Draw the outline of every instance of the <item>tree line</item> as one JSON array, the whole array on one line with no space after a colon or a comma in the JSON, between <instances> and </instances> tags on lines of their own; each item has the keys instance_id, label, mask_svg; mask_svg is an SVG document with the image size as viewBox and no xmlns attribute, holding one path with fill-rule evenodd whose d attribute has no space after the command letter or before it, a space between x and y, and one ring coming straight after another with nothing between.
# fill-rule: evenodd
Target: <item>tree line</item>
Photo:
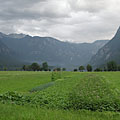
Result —
<instances>
[{"instance_id":1,"label":"tree line","mask_svg":"<svg viewBox=\"0 0 120 120\"><path fill-rule=\"evenodd\" d=\"M62 68L58 67L53 69L50 69L50 68L47 62L43 62L42 65L41 65L37 63L33 63L30 65L23 65L22 69L25 71L53 71L51 70L55 71L66 71L66 68Z\"/></svg>"},{"instance_id":2,"label":"tree line","mask_svg":"<svg viewBox=\"0 0 120 120\"><path fill-rule=\"evenodd\" d=\"M93 69L92 65L88 64L86 67L82 66L81 65L78 69L74 69L74 71L78 71L82 72L86 71L90 72L94 71L98 72L103 71L120 71L120 65L119 65L114 61L109 61L103 68L101 67L100 69L100 67L93 70Z\"/></svg>"},{"instance_id":3,"label":"tree line","mask_svg":"<svg viewBox=\"0 0 120 120\"><path fill-rule=\"evenodd\" d=\"M52 67L48 66L48 63L47 62L43 62L41 65L37 63L33 63L30 65L23 65L21 69L21 67L18 68L15 66L16 67L12 70L20 71L22 70L27 71L66 71L66 68L56 67L57 68L50 66ZM86 71L90 72L94 71L98 72L103 71L120 71L120 65L119 65L114 61L110 61L105 65L103 66L105 67L99 67L95 69L94 69L92 65L88 64L87 66L80 66L77 68L72 71L78 71L82 72ZM3 67L2 65L0 70L3 71L11 70L13 69L10 69L5 66Z\"/></svg>"},{"instance_id":4,"label":"tree line","mask_svg":"<svg viewBox=\"0 0 120 120\"><path fill-rule=\"evenodd\" d=\"M47 62L43 62L42 65L40 65L37 63L33 63L30 65L23 65L22 69L25 71L50 71L49 67Z\"/></svg>"}]
</instances>

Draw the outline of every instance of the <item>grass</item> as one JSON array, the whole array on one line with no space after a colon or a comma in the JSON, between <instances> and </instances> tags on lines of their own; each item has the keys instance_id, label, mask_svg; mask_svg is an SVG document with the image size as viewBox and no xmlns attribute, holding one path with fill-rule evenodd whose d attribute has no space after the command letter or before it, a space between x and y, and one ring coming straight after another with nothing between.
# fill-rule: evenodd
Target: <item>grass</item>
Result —
<instances>
[{"instance_id":1,"label":"grass","mask_svg":"<svg viewBox=\"0 0 120 120\"><path fill-rule=\"evenodd\" d=\"M1 104L0 102L0 120L51 120L100 120L119 120L120 118L120 113L118 112L93 112L85 110L64 110L65 107L66 109L66 104L68 104L69 96L69 95L73 90L79 84L84 80L86 80L85 77L91 75L96 75L102 77L104 77L107 83L112 87L109 88L116 88L119 92L120 88L120 72L94 72L90 73L84 72L86 73L74 72L63 72L62 75L61 79L54 81L54 85L47 87L43 85L48 85L50 81L51 83L51 72L11 72L7 71L5 72L0 72L0 93L4 94L5 93L9 91L17 91L17 93L21 93L34 99L37 104L41 104L42 102L42 106L46 106L48 108L41 108L31 107L27 105L23 106L18 106L14 104ZM41 86L39 91L31 93L29 91L35 88L39 89L38 86ZM44 89L43 88L41 92L41 87L45 88ZM84 85L85 86L80 86L82 87L86 86ZM92 86L93 82L91 85Z\"/></svg>"},{"instance_id":2,"label":"grass","mask_svg":"<svg viewBox=\"0 0 120 120\"><path fill-rule=\"evenodd\" d=\"M118 120L120 119L120 115L119 113L109 112L94 112L82 110L77 111L69 110L70 111L64 110L47 109L43 108L44 109L38 108L33 108L28 106L24 106L8 105L0 104L0 120Z\"/></svg>"},{"instance_id":3,"label":"grass","mask_svg":"<svg viewBox=\"0 0 120 120\"><path fill-rule=\"evenodd\" d=\"M98 74L105 77L107 81L108 81L115 87L120 90L120 72L98 72L100 73L96 73Z\"/></svg>"},{"instance_id":4,"label":"grass","mask_svg":"<svg viewBox=\"0 0 120 120\"><path fill-rule=\"evenodd\" d=\"M3 93L9 91L27 92L33 88L42 84L43 84L47 83L51 81L51 73L49 72L29 72L23 71L25 72L18 72L14 71L16 72L11 71L7 72L7 71L5 72L0 72L0 93Z\"/></svg>"}]
</instances>

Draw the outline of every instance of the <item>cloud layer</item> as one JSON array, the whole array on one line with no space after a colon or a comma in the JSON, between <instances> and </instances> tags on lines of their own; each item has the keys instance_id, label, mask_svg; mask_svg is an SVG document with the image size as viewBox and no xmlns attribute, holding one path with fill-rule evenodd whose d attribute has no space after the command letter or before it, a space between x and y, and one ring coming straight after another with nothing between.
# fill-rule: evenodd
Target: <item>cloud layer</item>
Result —
<instances>
[{"instance_id":1,"label":"cloud layer","mask_svg":"<svg viewBox=\"0 0 120 120\"><path fill-rule=\"evenodd\" d=\"M115 33L120 24L120 1L118 0L23 0L25 1L19 0L0 0L0 31L6 33L23 33L32 35L45 36L52 36L64 41L79 42L92 42L96 40L103 39L111 39Z\"/></svg>"}]
</instances>

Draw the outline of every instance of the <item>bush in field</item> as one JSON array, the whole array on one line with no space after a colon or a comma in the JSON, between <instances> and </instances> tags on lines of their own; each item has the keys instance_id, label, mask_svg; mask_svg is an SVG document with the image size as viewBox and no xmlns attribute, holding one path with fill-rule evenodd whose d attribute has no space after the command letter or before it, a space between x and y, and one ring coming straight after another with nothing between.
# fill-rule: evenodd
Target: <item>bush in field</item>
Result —
<instances>
[{"instance_id":1,"label":"bush in field","mask_svg":"<svg viewBox=\"0 0 120 120\"><path fill-rule=\"evenodd\" d=\"M72 70L75 72L76 72L79 70L77 69Z\"/></svg>"},{"instance_id":2,"label":"bush in field","mask_svg":"<svg viewBox=\"0 0 120 120\"><path fill-rule=\"evenodd\" d=\"M51 76L51 80L54 81L58 79L61 79L61 72L55 71L53 71Z\"/></svg>"},{"instance_id":3,"label":"bush in field","mask_svg":"<svg viewBox=\"0 0 120 120\"><path fill-rule=\"evenodd\" d=\"M0 101L3 103L10 103L20 105L24 105L30 103L31 99L29 96L23 96L22 94L15 92L8 92L4 94L1 94L0 97Z\"/></svg>"},{"instance_id":4,"label":"bush in field","mask_svg":"<svg viewBox=\"0 0 120 120\"><path fill-rule=\"evenodd\" d=\"M101 68L97 68L93 71L98 72L102 72L102 69Z\"/></svg>"},{"instance_id":5,"label":"bush in field","mask_svg":"<svg viewBox=\"0 0 120 120\"><path fill-rule=\"evenodd\" d=\"M120 103L119 94L114 89L109 86L109 82L108 84L102 77L93 75L90 75L86 77L86 79L81 80L79 84L76 85L76 86L70 94L69 97L70 104L71 108L78 109L83 109L95 111L97 110L100 111L120 111Z\"/></svg>"}]
</instances>

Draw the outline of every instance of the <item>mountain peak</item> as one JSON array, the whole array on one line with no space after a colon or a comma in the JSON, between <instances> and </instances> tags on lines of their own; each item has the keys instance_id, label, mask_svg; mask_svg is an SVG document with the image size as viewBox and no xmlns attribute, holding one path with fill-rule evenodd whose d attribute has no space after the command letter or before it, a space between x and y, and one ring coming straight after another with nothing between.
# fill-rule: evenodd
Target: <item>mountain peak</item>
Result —
<instances>
[{"instance_id":1,"label":"mountain peak","mask_svg":"<svg viewBox=\"0 0 120 120\"><path fill-rule=\"evenodd\" d=\"M7 35L1 32L0 33L0 38L4 37L5 36Z\"/></svg>"},{"instance_id":2,"label":"mountain peak","mask_svg":"<svg viewBox=\"0 0 120 120\"><path fill-rule=\"evenodd\" d=\"M114 38L118 37L116 38L120 38L120 25L114 37Z\"/></svg>"},{"instance_id":3,"label":"mountain peak","mask_svg":"<svg viewBox=\"0 0 120 120\"><path fill-rule=\"evenodd\" d=\"M90 64L92 64L94 66L99 67L103 65L112 60L116 61L119 65L120 63L120 56L119 58L120 54L120 46L119 48L120 44L120 27L119 27L115 35L112 40L111 40L99 50L95 56L93 56L90 62Z\"/></svg>"}]
</instances>

